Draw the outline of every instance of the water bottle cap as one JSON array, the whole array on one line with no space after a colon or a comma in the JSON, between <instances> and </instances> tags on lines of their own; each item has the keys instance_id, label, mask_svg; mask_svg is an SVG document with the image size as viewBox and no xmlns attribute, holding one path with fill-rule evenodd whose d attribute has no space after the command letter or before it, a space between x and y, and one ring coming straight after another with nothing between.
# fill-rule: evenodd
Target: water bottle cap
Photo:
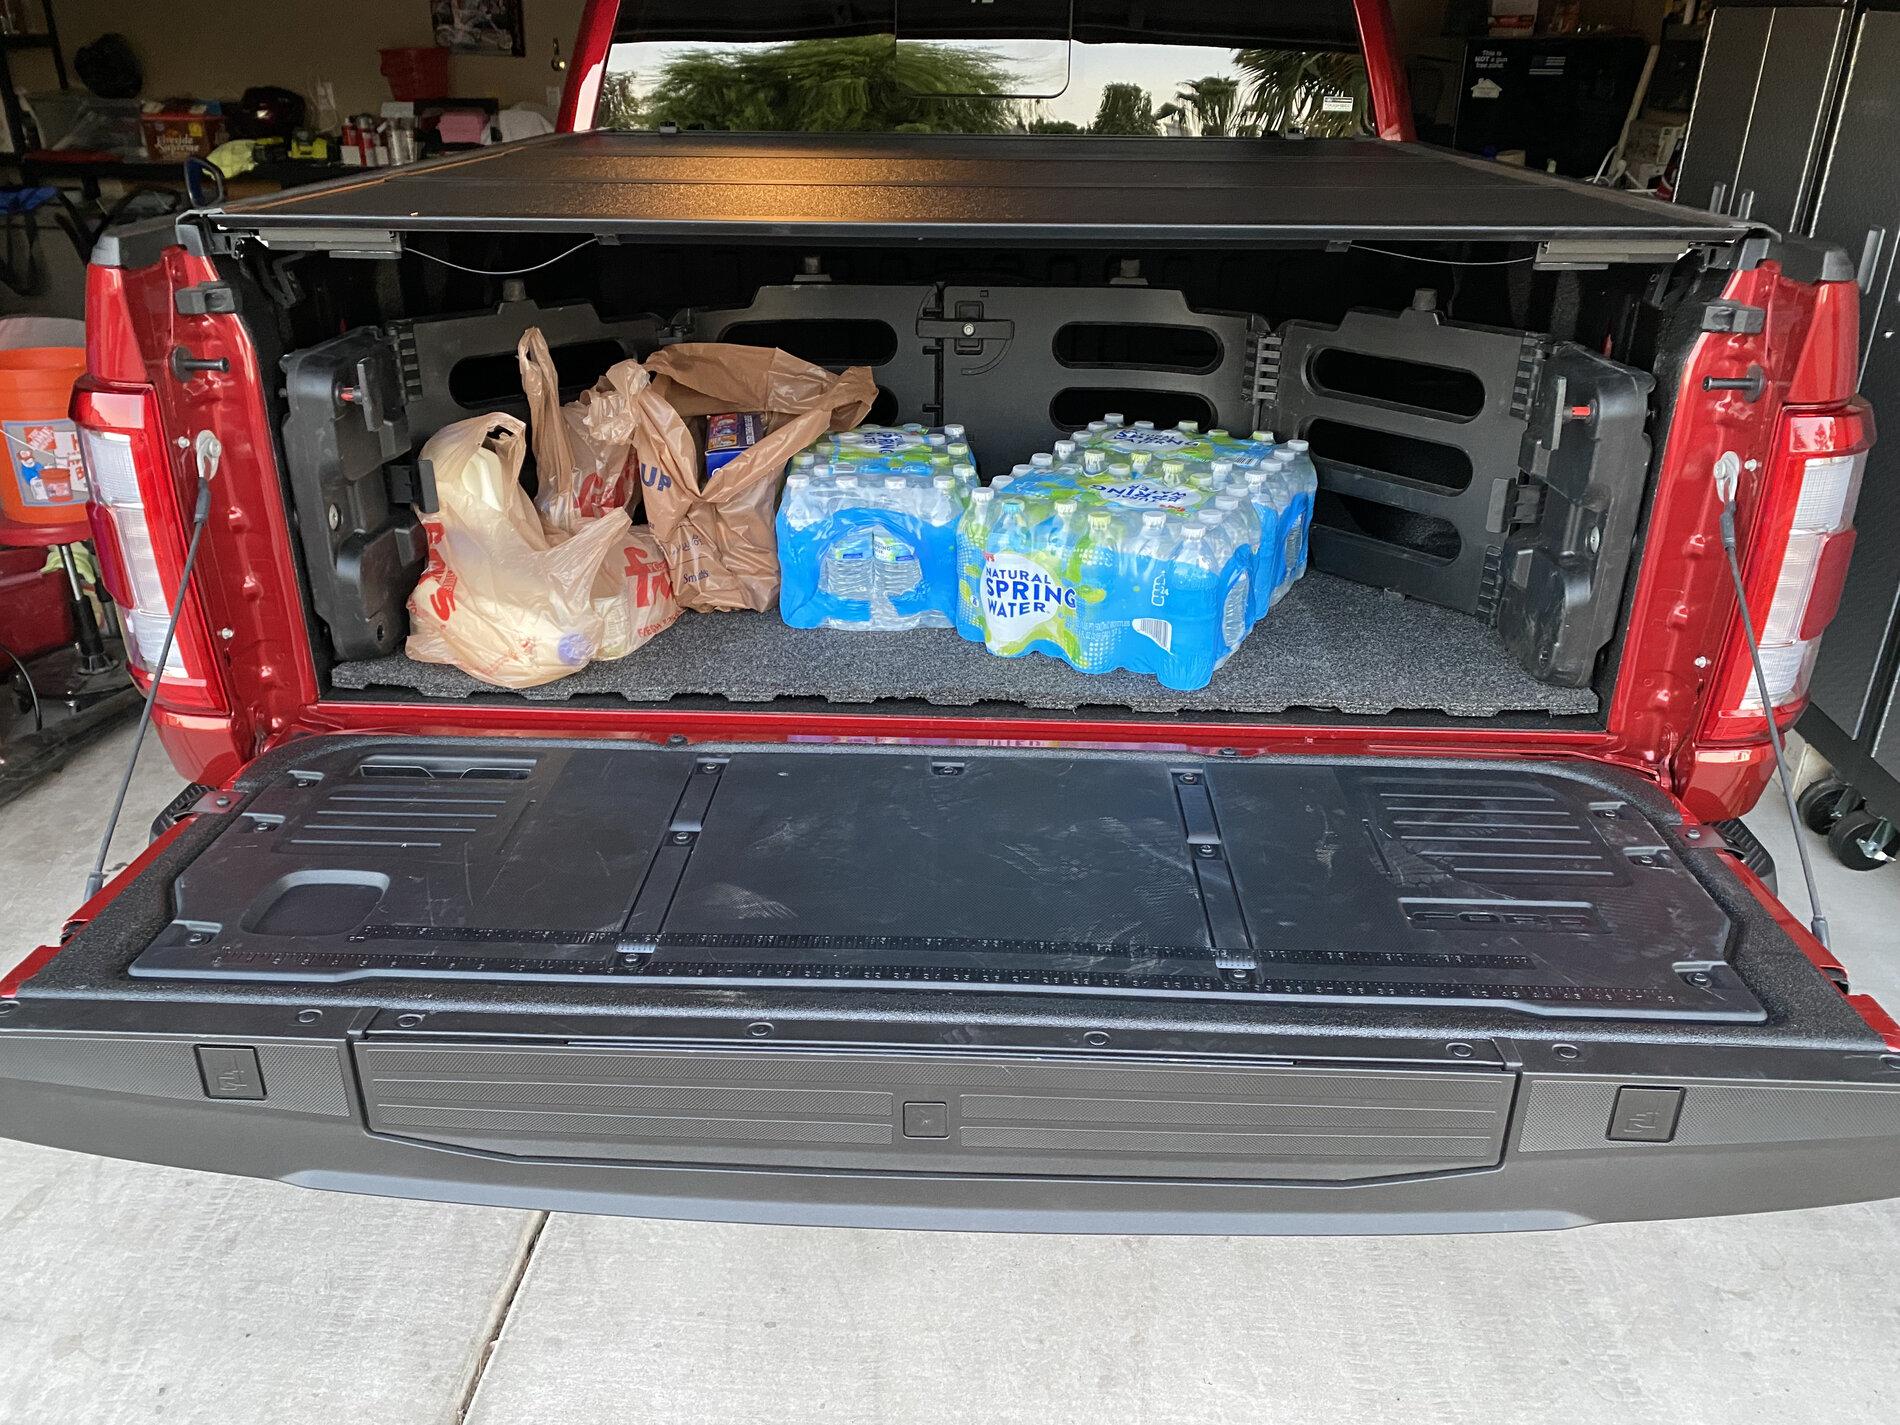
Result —
<instances>
[{"instance_id":1,"label":"water bottle cap","mask_svg":"<svg viewBox=\"0 0 1900 1425\"><path fill-rule=\"evenodd\" d=\"M1131 463L1124 461L1115 461L1108 464L1108 472L1112 475L1118 477L1127 477L1133 474L1133 468Z\"/></svg>"},{"instance_id":2,"label":"water bottle cap","mask_svg":"<svg viewBox=\"0 0 1900 1425\"><path fill-rule=\"evenodd\" d=\"M1134 422L1134 428L1142 430L1151 430L1155 429L1155 423L1150 420L1141 420Z\"/></svg>"},{"instance_id":3,"label":"water bottle cap","mask_svg":"<svg viewBox=\"0 0 1900 1425\"><path fill-rule=\"evenodd\" d=\"M903 475L887 475L883 482L885 488L891 490L901 490L906 487L907 482Z\"/></svg>"},{"instance_id":4,"label":"water bottle cap","mask_svg":"<svg viewBox=\"0 0 1900 1425\"><path fill-rule=\"evenodd\" d=\"M1077 508L1077 502L1073 499L1062 499L1054 502L1054 509L1058 515L1066 519L1074 514Z\"/></svg>"},{"instance_id":5,"label":"water bottle cap","mask_svg":"<svg viewBox=\"0 0 1900 1425\"><path fill-rule=\"evenodd\" d=\"M1288 450L1299 453L1304 453L1310 450L1310 443L1302 439L1294 439L1286 442L1285 446Z\"/></svg>"},{"instance_id":6,"label":"water bottle cap","mask_svg":"<svg viewBox=\"0 0 1900 1425\"><path fill-rule=\"evenodd\" d=\"M958 479L970 479L974 480L977 476L977 471L973 465L966 463L957 463L952 466L952 476Z\"/></svg>"},{"instance_id":7,"label":"water bottle cap","mask_svg":"<svg viewBox=\"0 0 1900 1425\"><path fill-rule=\"evenodd\" d=\"M927 444L933 447L942 447L948 444L948 437L944 433L932 431L926 433Z\"/></svg>"},{"instance_id":8,"label":"water bottle cap","mask_svg":"<svg viewBox=\"0 0 1900 1425\"><path fill-rule=\"evenodd\" d=\"M1185 472L1185 463L1177 459L1164 459L1161 464L1161 468L1164 475L1173 476L1179 476Z\"/></svg>"},{"instance_id":9,"label":"water bottle cap","mask_svg":"<svg viewBox=\"0 0 1900 1425\"><path fill-rule=\"evenodd\" d=\"M1195 520L1204 527L1213 527L1219 525L1223 519L1223 515L1217 511L1209 510L1202 510L1195 515Z\"/></svg>"},{"instance_id":10,"label":"water bottle cap","mask_svg":"<svg viewBox=\"0 0 1900 1425\"><path fill-rule=\"evenodd\" d=\"M1275 451L1272 458L1275 467L1283 467L1291 465L1297 459L1296 454L1290 449L1284 447Z\"/></svg>"},{"instance_id":11,"label":"water bottle cap","mask_svg":"<svg viewBox=\"0 0 1900 1425\"><path fill-rule=\"evenodd\" d=\"M1083 467L1085 471L1092 473L1100 472L1106 467L1107 463L1106 455L1101 451L1092 449L1083 451Z\"/></svg>"},{"instance_id":12,"label":"water bottle cap","mask_svg":"<svg viewBox=\"0 0 1900 1425\"><path fill-rule=\"evenodd\" d=\"M815 462L811 469L812 475L820 477L828 477L832 474L833 468L829 462Z\"/></svg>"},{"instance_id":13,"label":"water bottle cap","mask_svg":"<svg viewBox=\"0 0 1900 1425\"><path fill-rule=\"evenodd\" d=\"M1166 512L1150 510L1142 512L1141 521L1144 527L1153 528L1161 526L1166 521Z\"/></svg>"},{"instance_id":14,"label":"water bottle cap","mask_svg":"<svg viewBox=\"0 0 1900 1425\"><path fill-rule=\"evenodd\" d=\"M1024 501L1019 497L1012 497L1004 500L1004 508L1014 513L1020 513L1024 508Z\"/></svg>"},{"instance_id":15,"label":"water bottle cap","mask_svg":"<svg viewBox=\"0 0 1900 1425\"><path fill-rule=\"evenodd\" d=\"M1031 456L1031 468L1050 468L1054 462L1054 456L1048 452L1037 452Z\"/></svg>"},{"instance_id":16,"label":"water bottle cap","mask_svg":"<svg viewBox=\"0 0 1900 1425\"><path fill-rule=\"evenodd\" d=\"M1104 428L1122 426L1125 422L1125 416L1121 413L1110 412L1105 414L1102 420Z\"/></svg>"},{"instance_id":17,"label":"water bottle cap","mask_svg":"<svg viewBox=\"0 0 1900 1425\"><path fill-rule=\"evenodd\" d=\"M1182 532L1184 538L1195 539L1200 539L1205 536L1208 527L1205 523L1194 522L1187 525Z\"/></svg>"},{"instance_id":18,"label":"water bottle cap","mask_svg":"<svg viewBox=\"0 0 1900 1425\"><path fill-rule=\"evenodd\" d=\"M812 451L808 450L800 452L793 457L793 466L797 469L809 468L816 463L816 454Z\"/></svg>"},{"instance_id":19,"label":"water bottle cap","mask_svg":"<svg viewBox=\"0 0 1900 1425\"><path fill-rule=\"evenodd\" d=\"M1212 427L1207 431L1207 435L1211 438L1218 439L1230 438L1230 433L1227 429L1219 427Z\"/></svg>"},{"instance_id":20,"label":"water bottle cap","mask_svg":"<svg viewBox=\"0 0 1900 1425\"><path fill-rule=\"evenodd\" d=\"M1077 448L1076 444L1073 440L1065 439L1056 441L1053 448L1055 457L1061 460L1066 460L1073 456Z\"/></svg>"},{"instance_id":21,"label":"water bottle cap","mask_svg":"<svg viewBox=\"0 0 1900 1425\"><path fill-rule=\"evenodd\" d=\"M1275 440L1274 433L1269 430L1257 429L1252 432L1251 439L1257 442L1271 443Z\"/></svg>"},{"instance_id":22,"label":"water bottle cap","mask_svg":"<svg viewBox=\"0 0 1900 1425\"><path fill-rule=\"evenodd\" d=\"M958 423L947 423L941 430L948 441L962 441L967 433L965 425Z\"/></svg>"},{"instance_id":23,"label":"water bottle cap","mask_svg":"<svg viewBox=\"0 0 1900 1425\"><path fill-rule=\"evenodd\" d=\"M971 498L973 502L986 504L992 501L995 495L994 489L987 487L980 487L971 491Z\"/></svg>"},{"instance_id":24,"label":"water bottle cap","mask_svg":"<svg viewBox=\"0 0 1900 1425\"><path fill-rule=\"evenodd\" d=\"M970 456L970 447L962 441L952 441L946 448L953 459L966 457Z\"/></svg>"},{"instance_id":25,"label":"water bottle cap","mask_svg":"<svg viewBox=\"0 0 1900 1425\"><path fill-rule=\"evenodd\" d=\"M1213 474L1217 476L1224 476L1230 474L1234 469L1234 463L1230 460L1220 459L1212 461L1210 467Z\"/></svg>"},{"instance_id":26,"label":"water bottle cap","mask_svg":"<svg viewBox=\"0 0 1900 1425\"><path fill-rule=\"evenodd\" d=\"M788 475L786 484L790 488L805 488L810 482L810 475L802 470L795 470Z\"/></svg>"},{"instance_id":27,"label":"water bottle cap","mask_svg":"<svg viewBox=\"0 0 1900 1425\"><path fill-rule=\"evenodd\" d=\"M1089 434L1098 433L1109 428L1107 422L1102 420L1090 421L1087 428Z\"/></svg>"},{"instance_id":28,"label":"water bottle cap","mask_svg":"<svg viewBox=\"0 0 1900 1425\"><path fill-rule=\"evenodd\" d=\"M853 473L845 472L838 475L836 484L841 488L855 488L859 485L858 477Z\"/></svg>"},{"instance_id":29,"label":"water bottle cap","mask_svg":"<svg viewBox=\"0 0 1900 1425\"><path fill-rule=\"evenodd\" d=\"M1026 475L1032 473L1035 467L1026 463L1020 463L1013 466L1010 472L1010 476L1015 477Z\"/></svg>"},{"instance_id":30,"label":"water bottle cap","mask_svg":"<svg viewBox=\"0 0 1900 1425\"><path fill-rule=\"evenodd\" d=\"M1223 494L1217 497L1214 502L1217 508L1226 511L1238 509L1240 501L1237 497Z\"/></svg>"},{"instance_id":31,"label":"water bottle cap","mask_svg":"<svg viewBox=\"0 0 1900 1425\"><path fill-rule=\"evenodd\" d=\"M1200 429L1198 421L1182 420L1177 423L1177 430L1185 433L1198 434Z\"/></svg>"},{"instance_id":32,"label":"water bottle cap","mask_svg":"<svg viewBox=\"0 0 1900 1425\"><path fill-rule=\"evenodd\" d=\"M909 432L915 433L924 431L927 429L921 422L907 422L899 429ZM868 428L875 429L875 427L866 427Z\"/></svg>"},{"instance_id":33,"label":"water bottle cap","mask_svg":"<svg viewBox=\"0 0 1900 1425\"><path fill-rule=\"evenodd\" d=\"M955 487L957 482L953 476L944 474L937 474L932 477L932 486L939 491L947 491Z\"/></svg>"}]
</instances>

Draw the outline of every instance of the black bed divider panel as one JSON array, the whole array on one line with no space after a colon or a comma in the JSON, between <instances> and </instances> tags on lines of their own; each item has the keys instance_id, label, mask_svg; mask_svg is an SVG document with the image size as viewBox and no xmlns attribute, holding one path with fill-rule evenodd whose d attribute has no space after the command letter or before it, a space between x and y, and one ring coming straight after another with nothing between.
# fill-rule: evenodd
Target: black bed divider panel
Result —
<instances>
[{"instance_id":1,"label":"black bed divider panel","mask_svg":"<svg viewBox=\"0 0 1900 1425\"><path fill-rule=\"evenodd\" d=\"M1254 373L1267 326L1258 316L1193 310L1178 290L1153 287L1133 275L1108 287L1028 287L1008 285L871 286L813 281L760 288L747 308L694 311L679 327L692 340L760 341L834 368L857 361L870 366L895 420L955 421L967 425L980 469L988 479L1110 410L1171 426L1183 418L1247 431L1257 419ZM861 326L865 318L889 328L896 343L882 362L871 353L846 353L829 346L847 325Z\"/></svg>"},{"instance_id":2,"label":"black bed divider panel","mask_svg":"<svg viewBox=\"0 0 1900 1425\"><path fill-rule=\"evenodd\" d=\"M1328 572L1461 610L1490 622L1528 670L1545 681L1582 687L1614 631L1648 472L1647 403L1654 379L1574 345L1533 334L1448 322L1425 295L1400 313L1353 311L1337 326L1295 320L1272 337L1262 383L1280 433L1309 439L1321 479L1311 544L1313 564Z\"/></svg>"}]
</instances>

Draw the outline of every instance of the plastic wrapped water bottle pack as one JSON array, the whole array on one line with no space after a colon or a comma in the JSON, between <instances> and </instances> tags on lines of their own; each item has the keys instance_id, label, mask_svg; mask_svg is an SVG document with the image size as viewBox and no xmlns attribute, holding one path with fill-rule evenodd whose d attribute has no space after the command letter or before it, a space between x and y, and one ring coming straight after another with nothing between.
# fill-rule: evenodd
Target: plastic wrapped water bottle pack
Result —
<instances>
[{"instance_id":1,"label":"plastic wrapped water bottle pack","mask_svg":"<svg viewBox=\"0 0 1900 1425\"><path fill-rule=\"evenodd\" d=\"M963 427L900 427L869 426L824 437L792 460L777 518L777 543L781 570L780 613L793 627L884 630L953 626L957 593L957 528L979 483Z\"/></svg>"},{"instance_id":2,"label":"plastic wrapped water bottle pack","mask_svg":"<svg viewBox=\"0 0 1900 1425\"><path fill-rule=\"evenodd\" d=\"M1002 657L1045 652L1089 674L1124 669L1155 676L1164 686L1181 690L1202 688L1303 571L1317 478L1305 441L1278 443L1265 431L1244 438L1187 424L1165 430L1110 414L974 492L957 534L957 631Z\"/></svg>"}]
</instances>

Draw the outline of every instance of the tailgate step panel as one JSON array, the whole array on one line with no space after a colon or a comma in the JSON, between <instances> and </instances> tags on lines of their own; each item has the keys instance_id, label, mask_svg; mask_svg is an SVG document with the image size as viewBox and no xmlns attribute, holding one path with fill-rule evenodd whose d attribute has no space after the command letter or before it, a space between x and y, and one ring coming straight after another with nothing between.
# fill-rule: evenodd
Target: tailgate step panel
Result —
<instances>
[{"instance_id":1,"label":"tailgate step panel","mask_svg":"<svg viewBox=\"0 0 1900 1425\"><path fill-rule=\"evenodd\" d=\"M768 1050L738 1052L365 1042L354 1051L371 1131L516 1157L809 1168L1336 1182L1490 1167L1500 1161L1516 1076L1494 1069L1446 1070L1263 1065L1255 1067L1131 1066L1108 1060L1057 1063L1033 1058L908 1056Z\"/></svg>"},{"instance_id":2,"label":"tailgate step panel","mask_svg":"<svg viewBox=\"0 0 1900 1425\"><path fill-rule=\"evenodd\" d=\"M173 919L133 965L135 976L325 981L382 977L585 978L717 985L792 982L1374 1003L1503 1005L1531 1014L1761 1021L1762 1009L1726 961L1734 927L1663 828L1601 778L1547 765L1173 759L1157 754L958 748L953 758L900 747L744 748L717 754L652 747L511 745L507 777L481 776L431 750L319 748L257 792L173 885Z\"/></svg>"}]
</instances>

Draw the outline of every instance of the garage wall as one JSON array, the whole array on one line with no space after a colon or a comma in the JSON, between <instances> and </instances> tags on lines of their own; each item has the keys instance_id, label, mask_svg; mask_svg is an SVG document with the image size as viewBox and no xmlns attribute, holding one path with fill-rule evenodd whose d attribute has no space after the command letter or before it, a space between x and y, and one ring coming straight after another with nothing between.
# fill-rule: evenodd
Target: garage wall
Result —
<instances>
[{"instance_id":1,"label":"garage wall","mask_svg":"<svg viewBox=\"0 0 1900 1425\"><path fill-rule=\"evenodd\" d=\"M57 17L68 55L106 30L124 34L144 65L147 95L234 98L251 85L276 84L313 98L318 81L331 81L343 112L374 111L390 94L378 67L379 48L428 45L432 41L427 0L219 0L215 3L127 5L126 0L58 0ZM494 96L504 103L547 104L546 89L563 79L549 68L552 42L558 37L564 54L571 50L584 0L524 0L527 55L522 59L455 55L450 60L451 88L458 97ZM15 56L23 88L51 81L28 68L25 56Z\"/></svg>"}]
</instances>

